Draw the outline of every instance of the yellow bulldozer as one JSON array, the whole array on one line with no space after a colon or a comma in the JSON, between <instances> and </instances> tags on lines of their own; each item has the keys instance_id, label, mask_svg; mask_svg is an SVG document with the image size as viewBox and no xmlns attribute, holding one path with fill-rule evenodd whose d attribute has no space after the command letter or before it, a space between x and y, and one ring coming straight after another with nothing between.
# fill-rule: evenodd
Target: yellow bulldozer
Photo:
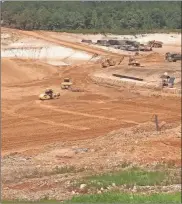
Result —
<instances>
[{"instance_id":1,"label":"yellow bulldozer","mask_svg":"<svg viewBox=\"0 0 182 204\"><path fill-rule=\"evenodd\" d=\"M56 99L60 97L60 93L56 93L52 90L54 89L47 88L43 94L42 92L39 96L40 101L41 100L45 100Z\"/></svg>"},{"instance_id":2,"label":"yellow bulldozer","mask_svg":"<svg viewBox=\"0 0 182 204\"><path fill-rule=\"evenodd\" d=\"M70 89L72 85L72 83L70 79L68 78L64 78L64 80L61 84L61 89Z\"/></svg>"}]
</instances>

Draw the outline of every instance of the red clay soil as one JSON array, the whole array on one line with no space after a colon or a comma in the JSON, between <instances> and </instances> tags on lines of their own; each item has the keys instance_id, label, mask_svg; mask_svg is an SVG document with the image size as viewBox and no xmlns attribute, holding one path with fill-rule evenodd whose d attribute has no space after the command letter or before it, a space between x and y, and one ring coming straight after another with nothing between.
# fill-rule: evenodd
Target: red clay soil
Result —
<instances>
[{"instance_id":1,"label":"red clay soil","mask_svg":"<svg viewBox=\"0 0 182 204\"><path fill-rule=\"evenodd\" d=\"M18 79L20 76L20 82L14 83L11 87L3 86L6 91L2 92L2 153L25 150L52 143L52 142L93 138L123 127L130 127L145 122L151 121L154 114L158 114L160 120L168 122L180 122L180 99L167 99L151 97L144 97L131 93L126 98L123 91L112 88L101 87L91 82L88 75L98 68L94 65L89 67L84 66L80 66L79 71L74 67L70 67L65 70L60 71L60 76L51 76L47 79L41 80L31 84L23 83L22 79L30 80L23 70L27 65L27 61L21 60L17 67L17 60L7 60L10 70L11 75ZM73 79L74 86L84 89L86 92L80 92L60 91L61 95L60 99L42 102L38 100L38 96L37 92L43 90L43 87L52 86L59 88L62 77L68 76ZM17 98L8 99L4 96L9 92L12 96L16 94ZM7 82L8 74L3 71L2 76L3 80ZM6 60L2 65L2 70L6 70ZM43 69L36 68L37 74ZM33 68L36 63L31 63ZM31 75L36 77L36 73ZM18 66L19 70L17 73Z\"/></svg>"},{"instance_id":2,"label":"red clay soil","mask_svg":"<svg viewBox=\"0 0 182 204\"><path fill-rule=\"evenodd\" d=\"M133 93L121 88L117 89L113 87L104 87L94 83L90 80L90 76L96 71L100 71L100 65L94 64L93 65L85 64L63 68L64 67L57 68L39 61L19 59L3 59L2 62L2 154L6 154L11 152L36 149L42 146L56 142L71 141L77 141L90 138L95 138L107 134L108 132L127 127L131 127L146 122L152 122L154 114L159 115L159 122L164 121L168 123L175 123L179 124L181 119L181 98L165 98L152 96L148 97ZM25 35L41 39L54 43L58 45L62 45L89 52L89 53L108 54L107 52L97 48L92 48L88 46L70 42L50 37L41 32L17 31ZM46 87L52 87L60 91L61 96L58 100L42 101L38 101L38 96ZM60 84L64 77L70 77L73 81L73 87L82 89L85 92L73 92L60 89ZM157 62L162 58L155 54L151 54L144 60L149 60L156 59Z\"/></svg>"},{"instance_id":3,"label":"red clay soil","mask_svg":"<svg viewBox=\"0 0 182 204\"><path fill-rule=\"evenodd\" d=\"M17 58L13 59L7 58L3 58L1 62L2 63L1 70L2 78L1 83L4 84L9 84L16 83L27 82L29 81L43 79L43 78L51 75L57 73L57 71L54 66L50 66L41 62L37 60L36 63L34 60L28 59L19 59Z\"/></svg>"}]
</instances>

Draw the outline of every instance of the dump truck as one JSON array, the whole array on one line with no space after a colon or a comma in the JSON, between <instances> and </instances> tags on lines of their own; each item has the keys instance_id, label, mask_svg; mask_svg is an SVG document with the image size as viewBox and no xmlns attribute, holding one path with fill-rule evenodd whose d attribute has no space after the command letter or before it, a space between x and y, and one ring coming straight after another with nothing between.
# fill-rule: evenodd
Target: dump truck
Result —
<instances>
[{"instance_id":1,"label":"dump truck","mask_svg":"<svg viewBox=\"0 0 182 204\"><path fill-rule=\"evenodd\" d=\"M47 88L43 94L42 92L39 96L40 101L41 100L45 100L56 99L60 97L60 93L58 92L59 93L55 93L53 89Z\"/></svg>"},{"instance_id":2,"label":"dump truck","mask_svg":"<svg viewBox=\"0 0 182 204\"><path fill-rule=\"evenodd\" d=\"M165 54L165 60L167 60L169 62L175 62L182 59L182 55L180 53L176 53L168 52Z\"/></svg>"},{"instance_id":3,"label":"dump truck","mask_svg":"<svg viewBox=\"0 0 182 204\"><path fill-rule=\"evenodd\" d=\"M68 78L64 78L64 80L61 84L61 89L67 89L71 88L72 84L71 80Z\"/></svg>"}]
</instances>

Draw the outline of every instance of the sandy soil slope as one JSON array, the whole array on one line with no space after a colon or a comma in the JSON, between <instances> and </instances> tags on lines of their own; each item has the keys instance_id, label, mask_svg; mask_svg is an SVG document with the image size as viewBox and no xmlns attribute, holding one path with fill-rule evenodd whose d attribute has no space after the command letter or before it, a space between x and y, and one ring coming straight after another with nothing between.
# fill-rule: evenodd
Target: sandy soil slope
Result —
<instances>
[{"instance_id":1,"label":"sandy soil slope","mask_svg":"<svg viewBox=\"0 0 182 204\"><path fill-rule=\"evenodd\" d=\"M5 58L6 59L2 59L2 67L1 71L2 77L2 82L1 80L2 85L7 84L26 82L34 80L39 80L49 76L53 75L57 73L57 71L54 66L51 67L44 63L39 61L36 62L32 60L18 59L12 59L14 58L9 59Z\"/></svg>"}]
</instances>

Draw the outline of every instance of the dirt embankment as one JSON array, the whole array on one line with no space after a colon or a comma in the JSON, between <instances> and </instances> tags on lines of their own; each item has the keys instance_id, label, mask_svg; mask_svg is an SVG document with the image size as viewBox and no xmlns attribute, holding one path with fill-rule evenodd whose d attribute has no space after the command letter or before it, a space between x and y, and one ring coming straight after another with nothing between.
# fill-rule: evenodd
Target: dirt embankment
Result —
<instances>
[{"instance_id":1,"label":"dirt embankment","mask_svg":"<svg viewBox=\"0 0 182 204\"><path fill-rule=\"evenodd\" d=\"M9 85L15 83L19 83L26 82L34 80L40 80L46 77L53 75L57 73L57 69L53 66L48 65L40 61L36 61L28 59L27 60L23 59L9 59L5 58L0 62L2 62L1 69L1 79L2 79L1 83L4 85Z\"/></svg>"},{"instance_id":2,"label":"dirt embankment","mask_svg":"<svg viewBox=\"0 0 182 204\"><path fill-rule=\"evenodd\" d=\"M49 42L54 43L58 45L62 45L63 46L72 48L76 50L79 50L84 51L91 54L106 55L120 56L120 54L115 53L94 47L90 47L81 43L75 42L70 42L59 38L54 36L47 36L46 32L37 31L18 31L21 33L24 35L25 35L36 38L48 41Z\"/></svg>"}]
</instances>

